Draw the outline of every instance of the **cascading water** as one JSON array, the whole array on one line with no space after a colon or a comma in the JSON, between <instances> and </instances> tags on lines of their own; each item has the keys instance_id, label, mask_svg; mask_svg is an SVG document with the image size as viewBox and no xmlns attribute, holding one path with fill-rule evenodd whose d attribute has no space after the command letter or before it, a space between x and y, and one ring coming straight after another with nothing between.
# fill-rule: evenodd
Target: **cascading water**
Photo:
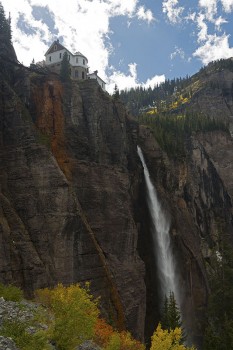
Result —
<instances>
[{"instance_id":1,"label":"cascading water","mask_svg":"<svg viewBox=\"0 0 233 350\"><path fill-rule=\"evenodd\" d=\"M157 260L158 274L160 282L160 287L161 297L168 296L170 292L173 292L177 303L179 304L179 297L176 285L175 265L171 248L169 232L170 226L170 222L160 204L158 198L156 191L150 179L150 175L146 164L144 158L143 154L139 146L137 148L138 154L143 166L144 170L144 174L147 190L147 200L152 221L153 225L153 239L156 258Z\"/></svg>"}]
</instances>

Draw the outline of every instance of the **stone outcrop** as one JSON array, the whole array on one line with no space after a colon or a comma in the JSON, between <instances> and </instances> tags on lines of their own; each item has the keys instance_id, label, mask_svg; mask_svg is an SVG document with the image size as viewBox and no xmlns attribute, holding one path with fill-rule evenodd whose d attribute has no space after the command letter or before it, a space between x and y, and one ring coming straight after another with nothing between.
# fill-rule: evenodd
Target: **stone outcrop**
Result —
<instances>
[{"instance_id":1,"label":"stone outcrop","mask_svg":"<svg viewBox=\"0 0 233 350\"><path fill-rule=\"evenodd\" d=\"M102 314L112 319L119 329L127 328L137 337L142 339L144 331L145 302L144 266L137 252L137 229L134 217L133 202L138 190L138 164L136 160L136 143L137 125L131 120L121 103L112 99L92 80L62 85L56 76L46 76L27 73L15 82L14 89L6 82L1 83L0 100L1 120L0 139L0 281L6 283L14 283L22 287L30 296L36 288L55 285L58 281L66 285L73 283L90 281L93 294L101 297ZM26 86L23 92L20 86Z\"/></svg>"}]
</instances>

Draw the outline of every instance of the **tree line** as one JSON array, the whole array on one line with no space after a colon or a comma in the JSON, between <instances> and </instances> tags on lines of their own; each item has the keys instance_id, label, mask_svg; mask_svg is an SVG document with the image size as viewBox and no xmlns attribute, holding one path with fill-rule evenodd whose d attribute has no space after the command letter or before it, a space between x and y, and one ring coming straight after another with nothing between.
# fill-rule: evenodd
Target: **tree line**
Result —
<instances>
[{"instance_id":1,"label":"tree line","mask_svg":"<svg viewBox=\"0 0 233 350\"><path fill-rule=\"evenodd\" d=\"M192 133L199 132L207 132L217 130L221 130L229 133L227 125L223 121L211 118L202 114L198 114L190 112L184 112L183 114L177 115L169 113L159 114L155 116L146 114L141 115L137 118L140 124L148 125L152 130L156 139L161 147L171 158L182 159L186 158L186 153L185 142Z\"/></svg>"}]
</instances>

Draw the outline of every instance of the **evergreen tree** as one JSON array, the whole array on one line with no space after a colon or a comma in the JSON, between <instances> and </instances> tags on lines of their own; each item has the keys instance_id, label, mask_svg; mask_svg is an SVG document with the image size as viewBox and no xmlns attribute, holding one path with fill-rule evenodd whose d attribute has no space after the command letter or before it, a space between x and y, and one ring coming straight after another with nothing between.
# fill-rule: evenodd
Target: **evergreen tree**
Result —
<instances>
[{"instance_id":1,"label":"evergreen tree","mask_svg":"<svg viewBox=\"0 0 233 350\"><path fill-rule=\"evenodd\" d=\"M63 82L67 82L70 81L71 77L70 79L70 66L68 58L68 55L66 51L63 56L63 58L61 64L61 68L60 75L61 79Z\"/></svg>"},{"instance_id":2,"label":"evergreen tree","mask_svg":"<svg viewBox=\"0 0 233 350\"><path fill-rule=\"evenodd\" d=\"M114 99L119 99L120 96L119 91L117 84L115 84L113 96Z\"/></svg>"},{"instance_id":3,"label":"evergreen tree","mask_svg":"<svg viewBox=\"0 0 233 350\"><path fill-rule=\"evenodd\" d=\"M176 328L181 328L182 325L180 312L176 302L175 297L173 292L170 292L169 297L165 296L164 304L163 308L162 313L161 325L163 329L173 330Z\"/></svg>"},{"instance_id":4,"label":"evergreen tree","mask_svg":"<svg viewBox=\"0 0 233 350\"><path fill-rule=\"evenodd\" d=\"M164 303L162 313L161 325L163 329L169 329L170 327L169 320L168 303L168 299L166 295L165 296Z\"/></svg>"},{"instance_id":5,"label":"evergreen tree","mask_svg":"<svg viewBox=\"0 0 233 350\"><path fill-rule=\"evenodd\" d=\"M216 252L215 260L212 263L213 270L210 283L211 293L208 304L208 323L205 332L203 350L226 350L233 349L233 250L230 244L223 241L219 243L219 248Z\"/></svg>"},{"instance_id":6,"label":"evergreen tree","mask_svg":"<svg viewBox=\"0 0 233 350\"><path fill-rule=\"evenodd\" d=\"M0 4L0 35L1 41L7 44L11 44L11 22L10 15L8 20L7 21L5 14L4 9L1 3Z\"/></svg>"}]
</instances>

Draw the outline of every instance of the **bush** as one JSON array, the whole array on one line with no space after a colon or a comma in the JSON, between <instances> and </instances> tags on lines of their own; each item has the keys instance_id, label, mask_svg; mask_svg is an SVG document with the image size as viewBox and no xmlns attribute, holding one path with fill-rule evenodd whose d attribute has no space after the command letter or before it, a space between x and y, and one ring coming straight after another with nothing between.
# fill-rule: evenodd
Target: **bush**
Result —
<instances>
[{"instance_id":1,"label":"bush","mask_svg":"<svg viewBox=\"0 0 233 350\"><path fill-rule=\"evenodd\" d=\"M102 319L98 318L96 323L95 325L94 338L95 344L96 342L99 346L104 347L109 343L110 339L114 332L114 331L113 327L106 323L106 321Z\"/></svg>"},{"instance_id":2,"label":"bush","mask_svg":"<svg viewBox=\"0 0 233 350\"><path fill-rule=\"evenodd\" d=\"M22 300L23 298L23 293L21 289L15 286L11 285L6 285L6 286L0 283L0 297L2 297L7 301L11 301L18 302Z\"/></svg>"},{"instance_id":3,"label":"bush","mask_svg":"<svg viewBox=\"0 0 233 350\"><path fill-rule=\"evenodd\" d=\"M52 338L56 342L56 346L61 350L72 350L85 341L93 338L94 333L94 329L99 313L96 300L94 300L88 289L83 289L77 284L66 287L60 284L53 289L37 290L36 295L38 301L46 305L51 309L55 316L52 334Z\"/></svg>"},{"instance_id":4,"label":"bush","mask_svg":"<svg viewBox=\"0 0 233 350\"><path fill-rule=\"evenodd\" d=\"M181 344L182 336L182 332L181 328L176 328L173 330L164 330L161 328L161 324L159 324L153 335L151 339L152 341L150 350L196 350L192 347L193 348L188 348Z\"/></svg>"},{"instance_id":5,"label":"bush","mask_svg":"<svg viewBox=\"0 0 233 350\"><path fill-rule=\"evenodd\" d=\"M115 331L111 326L106 323L106 321L102 319L98 319L96 324L95 327L95 331L94 340L98 345L102 347L106 350L145 350L145 346L141 343L133 338L130 333L125 331L119 332Z\"/></svg>"},{"instance_id":6,"label":"bush","mask_svg":"<svg viewBox=\"0 0 233 350\"><path fill-rule=\"evenodd\" d=\"M8 321L4 321L4 322L0 330L0 335L6 337L10 337L21 350L45 350L50 349L48 342L47 336L46 335L46 331L38 331L33 334L30 334L27 330L28 327L31 326L31 322Z\"/></svg>"},{"instance_id":7,"label":"bush","mask_svg":"<svg viewBox=\"0 0 233 350\"><path fill-rule=\"evenodd\" d=\"M120 335L116 332L114 332L111 337L109 342L105 349L106 350L120 350L121 348L121 342Z\"/></svg>"}]
</instances>

